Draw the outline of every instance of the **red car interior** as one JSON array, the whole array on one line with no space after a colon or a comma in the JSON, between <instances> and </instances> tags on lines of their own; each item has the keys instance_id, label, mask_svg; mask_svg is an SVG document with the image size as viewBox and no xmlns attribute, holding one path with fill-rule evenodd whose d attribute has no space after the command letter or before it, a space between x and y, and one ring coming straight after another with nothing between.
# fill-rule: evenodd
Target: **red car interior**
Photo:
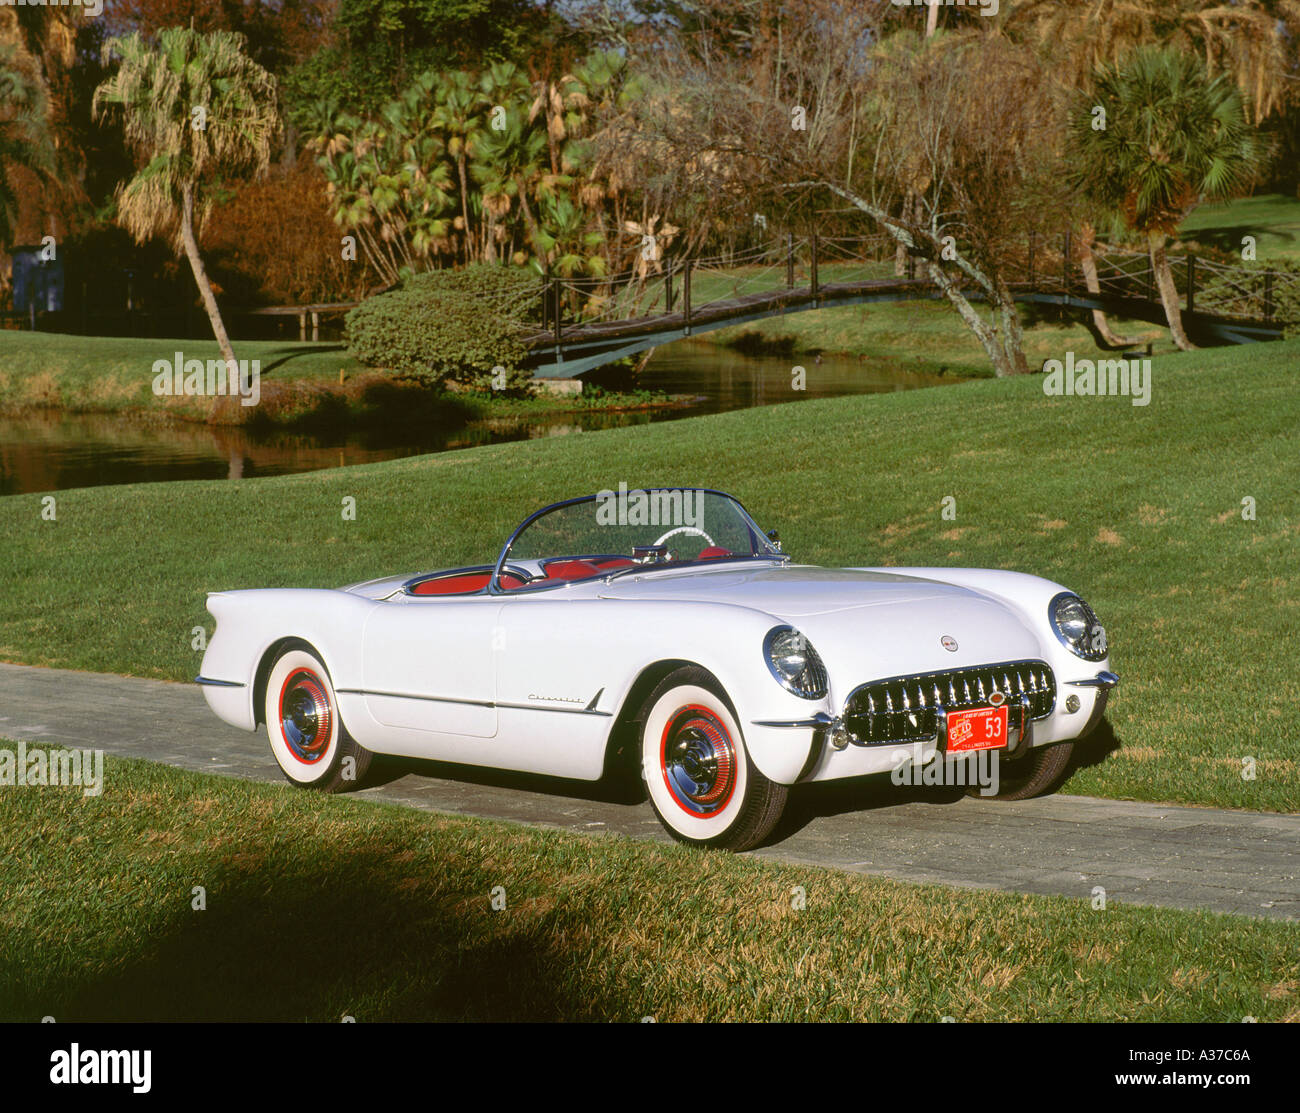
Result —
<instances>
[{"instance_id":1,"label":"red car interior","mask_svg":"<svg viewBox=\"0 0 1300 1113\"><path fill-rule=\"evenodd\" d=\"M507 571L502 573L501 586L506 590L512 590L550 580L567 581L585 579L613 570L632 566L636 562L626 557L608 556L584 560L561 558L543 562L544 576L528 579ZM438 596L476 593L485 589L491 578L491 569L477 569L446 576L434 576L414 584L410 590L412 594L423 596ZM730 550L711 545L700 552L698 560L720 559L734 555Z\"/></svg>"}]
</instances>

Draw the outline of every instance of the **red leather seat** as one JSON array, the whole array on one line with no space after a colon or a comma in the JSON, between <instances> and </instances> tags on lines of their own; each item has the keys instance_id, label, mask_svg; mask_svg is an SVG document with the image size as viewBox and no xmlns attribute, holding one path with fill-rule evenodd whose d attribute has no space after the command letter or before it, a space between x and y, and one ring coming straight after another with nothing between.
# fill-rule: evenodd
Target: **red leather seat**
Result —
<instances>
[{"instance_id":1,"label":"red leather seat","mask_svg":"<svg viewBox=\"0 0 1300 1113\"><path fill-rule=\"evenodd\" d=\"M478 593L486 587L491 577L491 571L475 571L440 578L436 577L416 583L411 589L412 594L423 596L435 596ZM503 572L500 582L502 587L507 590L523 586L526 581L508 572Z\"/></svg>"},{"instance_id":2,"label":"red leather seat","mask_svg":"<svg viewBox=\"0 0 1300 1113\"><path fill-rule=\"evenodd\" d=\"M732 551L718 546L708 546L699 553L698 559L703 560L710 560L733 556Z\"/></svg>"},{"instance_id":3,"label":"red leather seat","mask_svg":"<svg viewBox=\"0 0 1300 1113\"><path fill-rule=\"evenodd\" d=\"M547 579L574 580L589 578L600 574L601 570L593 563L581 560L557 560L546 564L543 568Z\"/></svg>"}]
</instances>

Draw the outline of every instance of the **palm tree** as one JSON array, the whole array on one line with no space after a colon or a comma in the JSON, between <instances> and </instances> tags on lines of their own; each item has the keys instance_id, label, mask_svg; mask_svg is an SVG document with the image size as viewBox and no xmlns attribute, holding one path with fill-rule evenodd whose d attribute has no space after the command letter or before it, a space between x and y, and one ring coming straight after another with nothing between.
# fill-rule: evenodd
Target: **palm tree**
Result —
<instances>
[{"instance_id":1,"label":"palm tree","mask_svg":"<svg viewBox=\"0 0 1300 1113\"><path fill-rule=\"evenodd\" d=\"M1094 75L1105 65L1112 65L1136 49L1149 46L1166 46L1201 55L1211 76L1227 73L1251 103L1256 125L1282 104L1290 81L1292 58L1284 14L1297 15L1296 0L1182 0L1011 0L1002 7L1002 26L1013 36L1028 35L1051 49L1060 77L1071 89L1090 89Z\"/></svg>"},{"instance_id":2,"label":"palm tree","mask_svg":"<svg viewBox=\"0 0 1300 1113\"><path fill-rule=\"evenodd\" d=\"M469 74L463 71L456 71L446 76L436 91L437 103L432 121L442 134L449 157L455 162L460 188L464 257L466 262L470 261L473 241L469 210L469 186L467 168L469 159L482 132L484 97Z\"/></svg>"},{"instance_id":3,"label":"palm tree","mask_svg":"<svg viewBox=\"0 0 1300 1113\"><path fill-rule=\"evenodd\" d=\"M0 49L0 249L10 245L15 234L14 225L18 218L19 198L9 176L14 168L23 167L46 176L54 173L54 152L47 126L46 100L39 81L18 64L12 48Z\"/></svg>"},{"instance_id":4,"label":"palm tree","mask_svg":"<svg viewBox=\"0 0 1300 1113\"><path fill-rule=\"evenodd\" d=\"M262 176L268 168L273 142L279 130L275 79L245 54L245 36L229 32L200 33L186 28L162 29L154 45L136 33L106 41L104 59L120 58L119 69L96 89L92 106L98 119L112 108L121 110L125 136L145 165L117 190L118 218L140 243L157 234L170 234L178 250L186 254L224 360L234 363L234 354L198 248L198 235L213 203L212 186L219 177Z\"/></svg>"},{"instance_id":5,"label":"palm tree","mask_svg":"<svg viewBox=\"0 0 1300 1113\"><path fill-rule=\"evenodd\" d=\"M1179 299L1168 260L1166 243L1201 201L1226 199L1248 186L1260 169L1266 149L1251 124L1244 98L1228 76L1210 77L1201 59L1170 48L1145 48L1096 74L1094 91L1078 95L1071 118L1075 182L1092 204L1121 217L1131 230L1144 238L1172 336L1180 350L1192 348L1183 327ZM1106 111L1106 127L1093 128L1092 106L1099 105Z\"/></svg>"}]
</instances>

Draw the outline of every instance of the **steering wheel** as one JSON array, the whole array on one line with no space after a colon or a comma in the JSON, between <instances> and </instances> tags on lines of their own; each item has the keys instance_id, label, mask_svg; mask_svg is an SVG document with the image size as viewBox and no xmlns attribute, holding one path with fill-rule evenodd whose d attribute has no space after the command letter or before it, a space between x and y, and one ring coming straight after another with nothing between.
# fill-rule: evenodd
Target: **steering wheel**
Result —
<instances>
[{"instance_id":1,"label":"steering wheel","mask_svg":"<svg viewBox=\"0 0 1300 1113\"><path fill-rule=\"evenodd\" d=\"M711 546L717 546L714 541L703 529L687 525L683 525L672 529L665 533L654 542L655 547L662 545L669 539L679 534L687 533L701 537Z\"/></svg>"}]
</instances>

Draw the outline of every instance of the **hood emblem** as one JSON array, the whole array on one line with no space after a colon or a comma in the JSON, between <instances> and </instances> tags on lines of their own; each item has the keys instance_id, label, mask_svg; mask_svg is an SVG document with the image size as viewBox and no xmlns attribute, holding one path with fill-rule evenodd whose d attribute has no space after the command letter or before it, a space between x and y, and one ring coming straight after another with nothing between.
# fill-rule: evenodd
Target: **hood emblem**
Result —
<instances>
[{"instance_id":1,"label":"hood emblem","mask_svg":"<svg viewBox=\"0 0 1300 1113\"><path fill-rule=\"evenodd\" d=\"M1006 697L1002 692L995 690L989 695L989 703L994 707L1000 707L1005 703Z\"/></svg>"},{"instance_id":2,"label":"hood emblem","mask_svg":"<svg viewBox=\"0 0 1300 1113\"><path fill-rule=\"evenodd\" d=\"M958 644L955 638L945 634L941 639L941 643L944 648L950 652L956 652L958 649Z\"/></svg>"}]
</instances>

